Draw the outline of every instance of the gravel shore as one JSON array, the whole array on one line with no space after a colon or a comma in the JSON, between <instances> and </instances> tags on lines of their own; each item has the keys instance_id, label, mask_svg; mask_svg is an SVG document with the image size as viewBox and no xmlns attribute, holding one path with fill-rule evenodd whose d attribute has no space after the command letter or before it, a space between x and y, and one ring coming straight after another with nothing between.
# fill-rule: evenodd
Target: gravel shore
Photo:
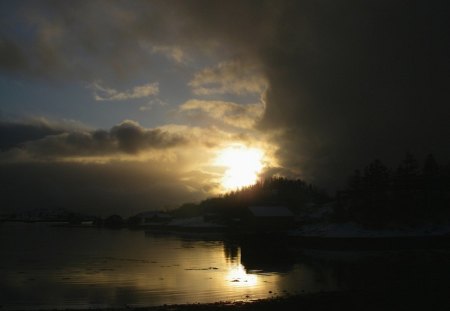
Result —
<instances>
[{"instance_id":1,"label":"gravel shore","mask_svg":"<svg viewBox=\"0 0 450 311\"><path fill-rule=\"evenodd\" d=\"M403 310L407 311L418 310L428 311L433 310L450 310L450 297L446 291L415 292L399 290L399 291L361 292L356 291L346 292L328 292L311 294L287 296L243 302L220 302L204 304L193 304L167 305L152 307L144 307L136 308L128 307L124 308L98 309L95 311L120 311L124 310L147 311L225 311L231 310L250 311L289 311L293 310L316 311L331 311L342 310L349 311L356 310L360 311L391 310ZM91 311L96 309L88 309Z\"/></svg>"}]
</instances>

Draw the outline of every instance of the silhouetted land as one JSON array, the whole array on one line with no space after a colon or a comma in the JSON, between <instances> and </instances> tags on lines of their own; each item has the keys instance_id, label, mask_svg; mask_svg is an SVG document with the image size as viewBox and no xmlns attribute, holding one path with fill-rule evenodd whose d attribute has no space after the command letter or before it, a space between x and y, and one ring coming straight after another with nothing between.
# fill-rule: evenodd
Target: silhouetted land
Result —
<instances>
[{"instance_id":1,"label":"silhouetted land","mask_svg":"<svg viewBox=\"0 0 450 311\"><path fill-rule=\"evenodd\" d=\"M330 201L334 209L330 222L352 222L375 228L392 228L406 226L412 226L424 223L447 223L450 219L450 165L443 166L439 165L432 154L428 155L422 165L412 154L407 153L403 161L395 168L386 167L379 159L374 160L361 170L357 169L348 179L348 185L334 197L330 196L323 190L300 179L294 180L278 177L263 180L251 186L217 197L205 200L198 204L188 203L173 211L173 215L177 217L189 217L211 213L215 214L226 223L235 218L242 218L245 214L248 207L253 205L280 206L285 206L297 215L305 216L309 213L315 213L314 209L307 209L312 206L319 208Z\"/></svg>"},{"instance_id":2,"label":"silhouetted land","mask_svg":"<svg viewBox=\"0 0 450 311\"><path fill-rule=\"evenodd\" d=\"M272 177L260 181L253 185L216 197L207 199L197 204L193 203L188 203L184 204L174 211L173 214L178 217L188 217L201 214L214 213L219 215L225 219L230 219L234 217L242 217L248 207L254 205L275 205L288 207L295 212L299 212L302 209L309 203L321 204L333 200L324 190L319 188L300 179L295 180L279 177Z\"/></svg>"},{"instance_id":3,"label":"silhouetted land","mask_svg":"<svg viewBox=\"0 0 450 311\"><path fill-rule=\"evenodd\" d=\"M349 179L347 190L338 193L335 214L337 221L354 221L370 226L382 227L386 226L411 225L427 222L440 223L448 221L450 217L450 166L443 167L439 165L431 154L425 159L422 167L412 154L407 153L404 159L395 170L387 167L379 160L375 160L364 168L363 172L357 169Z\"/></svg>"},{"instance_id":4,"label":"silhouetted land","mask_svg":"<svg viewBox=\"0 0 450 311\"><path fill-rule=\"evenodd\" d=\"M376 229L409 227L424 224L447 224L450 220L450 165L439 165L431 153L421 164L412 154L407 153L403 161L395 168L388 168L377 158L361 170L357 169L348 179L348 184L333 197L321 189L300 179L293 180L281 177L273 177L262 180L253 185L196 203L185 203L175 210L163 212L155 212L150 216L148 211L126 219L116 214L103 219L64 211L51 215L46 215L51 212L40 209L21 215L4 216L3 220L36 221L65 221L74 226L86 220L94 220L94 225L101 227L116 228L128 227L135 228L142 226L144 218L150 218L153 225L160 225L161 229L167 229L166 224L172 219L203 217L206 222L222 225L234 231L249 227L245 221L248 216L248 208L252 206L260 206L288 208L295 216L297 228L311 221L326 221L330 223L344 223L349 222ZM316 215L327 204L330 211L325 215Z\"/></svg>"}]
</instances>

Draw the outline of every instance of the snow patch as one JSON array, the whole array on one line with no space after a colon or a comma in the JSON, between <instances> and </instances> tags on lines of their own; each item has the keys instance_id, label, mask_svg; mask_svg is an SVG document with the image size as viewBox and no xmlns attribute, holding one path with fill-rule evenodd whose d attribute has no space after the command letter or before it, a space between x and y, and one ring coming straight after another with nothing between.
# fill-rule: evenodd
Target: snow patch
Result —
<instances>
[{"instance_id":1,"label":"snow patch","mask_svg":"<svg viewBox=\"0 0 450 311\"><path fill-rule=\"evenodd\" d=\"M305 225L300 229L294 230L290 232L290 236L321 237L399 237L432 236L450 235L450 224L442 225L429 224L418 226L413 228L409 227L394 229L371 229L365 228L358 224L352 223L319 223L315 224Z\"/></svg>"}]
</instances>

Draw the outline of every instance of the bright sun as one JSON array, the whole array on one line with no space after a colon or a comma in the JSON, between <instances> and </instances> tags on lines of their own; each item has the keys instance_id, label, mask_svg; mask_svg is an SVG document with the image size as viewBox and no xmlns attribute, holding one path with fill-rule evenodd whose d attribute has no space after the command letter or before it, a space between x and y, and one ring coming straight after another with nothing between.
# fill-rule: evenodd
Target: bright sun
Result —
<instances>
[{"instance_id":1,"label":"bright sun","mask_svg":"<svg viewBox=\"0 0 450 311\"><path fill-rule=\"evenodd\" d=\"M242 145L235 145L226 148L220 151L215 161L215 164L226 168L224 175L221 182L223 188L227 190L233 190L253 184L257 181L258 175L261 171L263 167L263 151L259 149L246 147Z\"/></svg>"}]
</instances>

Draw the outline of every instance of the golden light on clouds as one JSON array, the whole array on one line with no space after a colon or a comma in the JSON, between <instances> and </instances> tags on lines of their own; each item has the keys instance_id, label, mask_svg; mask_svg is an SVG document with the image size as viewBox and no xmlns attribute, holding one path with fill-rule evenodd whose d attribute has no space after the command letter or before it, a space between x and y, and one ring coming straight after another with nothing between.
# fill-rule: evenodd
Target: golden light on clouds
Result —
<instances>
[{"instance_id":1,"label":"golden light on clouds","mask_svg":"<svg viewBox=\"0 0 450 311\"><path fill-rule=\"evenodd\" d=\"M217 158L215 160L215 165L221 166L225 168L225 171L221 181L222 187L226 190L233 190L254 184L258 180L258 175L263 168L263 162L264 152L260 149L247 147L243 145L233 145L219 151Z\"/></svg>"}]
</instances>

